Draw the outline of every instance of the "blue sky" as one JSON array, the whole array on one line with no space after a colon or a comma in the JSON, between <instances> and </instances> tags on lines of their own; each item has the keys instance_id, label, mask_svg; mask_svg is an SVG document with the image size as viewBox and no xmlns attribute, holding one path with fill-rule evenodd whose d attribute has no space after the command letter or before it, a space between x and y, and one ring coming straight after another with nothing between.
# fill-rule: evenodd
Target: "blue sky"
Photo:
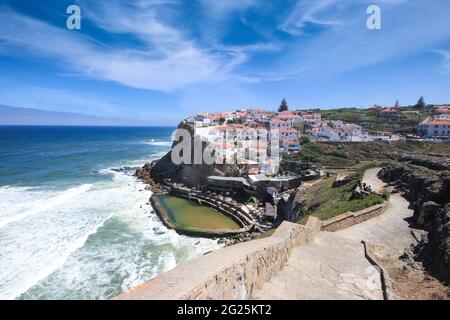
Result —
<instances>
[{"instance_id":1,"label":"blue sky","mask_svg":"<svg viewBox=\"0 0 450 320\"><path fill-rule=\"evenodd\" d=\"M49 110L74 112L107 117L143 120L153 124L175 124L183 116L200 111L216 111L247 107L275 109L282 97L286 97L291 107L367 107L374 104L391 105L398 98L402 104L414 104L422 94L429 103L450 103L450 2L446 0L265 0L134 0L63 1L0 0L0 104ZM71 4L79 4L82 14L82 29L70 31L66 27L66 9ZM382 30L370 30L366 28L367 8L371 3L381 6Z\"/></svg>"}]
</instances>

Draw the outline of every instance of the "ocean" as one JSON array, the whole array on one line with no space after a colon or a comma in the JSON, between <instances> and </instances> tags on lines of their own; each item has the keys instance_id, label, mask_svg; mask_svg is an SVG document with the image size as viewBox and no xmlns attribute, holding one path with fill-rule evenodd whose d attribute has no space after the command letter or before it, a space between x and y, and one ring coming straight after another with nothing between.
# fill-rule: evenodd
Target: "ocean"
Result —
<instances>
[{"instance_id":1,"label":"ocean","mask_svg":"<svg viewBox=\"0 0 450 320\"><path fill-rule=\"evenodd\" d=\"M133 175L134 169L124 168L141 166L146 162L160 158L170 149L172 128L160 127L54 127L0 126L0 299L109 299L165 271L169 270L179 263L220 247L217 241L183 236L164 227L147 202L151 194Z\"/></svg>"}]
</instances>

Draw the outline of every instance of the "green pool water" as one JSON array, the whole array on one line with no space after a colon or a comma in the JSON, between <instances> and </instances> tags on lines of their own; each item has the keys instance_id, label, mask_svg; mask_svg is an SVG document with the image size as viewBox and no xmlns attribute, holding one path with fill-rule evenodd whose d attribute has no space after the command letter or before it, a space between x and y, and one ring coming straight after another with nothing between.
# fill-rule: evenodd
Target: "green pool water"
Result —
<instances>
[{"instance_id":1,"label":"green pool water","mask_svg":"<svg viewBox=\"0 0 450 320\"><path fill-rule=\"evenodd\" d=\"M173 223L182 228L210 229L214 230L219 229L227 229L236 230L241 227L232 219L219 212L215 211L210 208L188 200L168 195L156 195L154 198L166 212L169 218Z\"/></svg>"}]
</instances>

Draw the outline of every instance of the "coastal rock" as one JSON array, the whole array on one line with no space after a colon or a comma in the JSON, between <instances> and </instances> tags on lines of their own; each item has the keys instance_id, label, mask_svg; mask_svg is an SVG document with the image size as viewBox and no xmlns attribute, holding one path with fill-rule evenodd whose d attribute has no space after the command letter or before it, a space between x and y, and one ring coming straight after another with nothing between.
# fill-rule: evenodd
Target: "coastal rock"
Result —
<instances>
[{"instance_id":1,"label":"coastal rock","mask_svg":"<svg viewBox=\"0 0 450 320\"><path fill-rule=\"evenodd\" d=\"M413 219L412 223L417 227L429 231L428 236L423 238L414 250L416 259L422 261L426 269L444 282L450 283L450 209L450 171L448 165L449 159L445 158L421 156L407 156L400 157L398 161L388 163L379 174L382 179L395 185L412 204L414 211Z\"/></svg>"},{"instance_id":2,"label":"coastal rock","mask_svg":"<svg viewBox=\"0 0 450 320\"><path fill-rule=\"evenodd\" d=\"M299 217L299 213L300 209L303 204L303 201L299 190L295 190L295 191L289 194L283 195L277 204L277 219L276 224L281 224L282 221L288 221L293 222L298 221Z\"/></svg>"},{"instance_id":3,"label":"coastal rock","mask_svg":"<svg viewBox=\"0 0 450 320\"><path fill-rule=\"evenodd\" d=\"M203 184L207 177L212 175L223 176L230 176L236 174L236 166L224 164L220 165L194 164L194 129L184 121L179 124L178 128L187 130L191 133L192 139L191 144L192 148L191 153L192 155L191 164L181 164L177 165L172 162L172 150L170 151L160 159L150 164L146 164L142 169L138 170L137 175L147 183L155 185L156 184L161 184L163 185L170 181L184 184L193 187L199 187ZM202 141L202 152L208 146L208 142ZM178 145L175 141L173 146Z\"/></svg>"}]
</instances>

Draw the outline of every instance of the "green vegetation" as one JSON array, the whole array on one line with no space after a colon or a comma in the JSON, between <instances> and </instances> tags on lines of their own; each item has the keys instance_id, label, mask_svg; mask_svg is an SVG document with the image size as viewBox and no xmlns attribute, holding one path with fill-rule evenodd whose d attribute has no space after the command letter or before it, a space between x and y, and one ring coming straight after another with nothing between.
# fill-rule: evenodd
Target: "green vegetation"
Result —
<instances>
[{"instance_id":1,"label":"green vegetation","mask_svg":"<svg viewBox=\"0 0 450 320\"><path fill-rule=\"evenodd\" d=\"M416 105L417 108L421 109L425 108L426 104L423 96L421 96L418 101Z\"/></svg>"},{"instance_id":2,"label":"green vegetation","mask_svg":"<svg viewBox=\"0 0 450 320\"><path fill-rule=\"evenodd\" d=\"M302 146L310 143L310 140L308 136L303 136L299 138L299 144L302 145Z\"/></svg>"},{"instance_id":3,"label":"green vegetation","mask_svg":"<svg viewBox=\"0 0 450 320\"><path fill-rule=\"evenodd\" d=\"M288 111L288 106L287 102L285 98L283 98L281 102L280 106L278 110L278 112Z\"/></svg>"},{"instance_id":4,"label":"green vegetation","mask_svg":"<svg viewBox=\"0 0 450 320\"><path fill-rule=\"evenodd\" d=\"M299 222L306 221L307 216L311 215L317 217L321 220L326 220L349 211L355 212L374 205L382 203L385 200L383 196L373 193L362 199L352 199L353 192L358 182L361 181L364 168L349 176L349 182L339 187L333 188L334 178L327 179L309 188L305 200L305 204L300 213L303 219Z\"/></svg>"},{"instance_id":5,"label":"green vegetation","mask_svg":"<svg viewBox=\"0 0 450 320\"><path fill-rule=\"evenodd\" d=\"M325 120L341 120L345 122L355 123L363 126L366 130L375 131L388 131L403 134L413 134L417 133L417 124L431 115L431 110L424 110L425 102L422 100L423 104L419 103L415 106L400 107L400 114L398 119L380 118L378 109L366 109L350 108L321 110L317 110L317 112L321 112L322 116Z\"/></svg>"},{"instance_id":6,"label":"green vegetation","mask_svg":"<svg viewBox=\"0 0 450 320\"><path fill-rule=\"evenodd\" d=\"M300 152L287 154L283 155L283 159L280 166L285 170L289 162L302 161L316 163L326 167L337 167L344 168L358 166L366 161L372 161L376 160L383 161L386 159L386 155L390 154L395 151L404 152L411 152L419 154L450 154L450 140L439 143L422 141L408 141L386 142L379 141L364 143L313 143L303 144Z\"/></svg>"}]
</instances>

